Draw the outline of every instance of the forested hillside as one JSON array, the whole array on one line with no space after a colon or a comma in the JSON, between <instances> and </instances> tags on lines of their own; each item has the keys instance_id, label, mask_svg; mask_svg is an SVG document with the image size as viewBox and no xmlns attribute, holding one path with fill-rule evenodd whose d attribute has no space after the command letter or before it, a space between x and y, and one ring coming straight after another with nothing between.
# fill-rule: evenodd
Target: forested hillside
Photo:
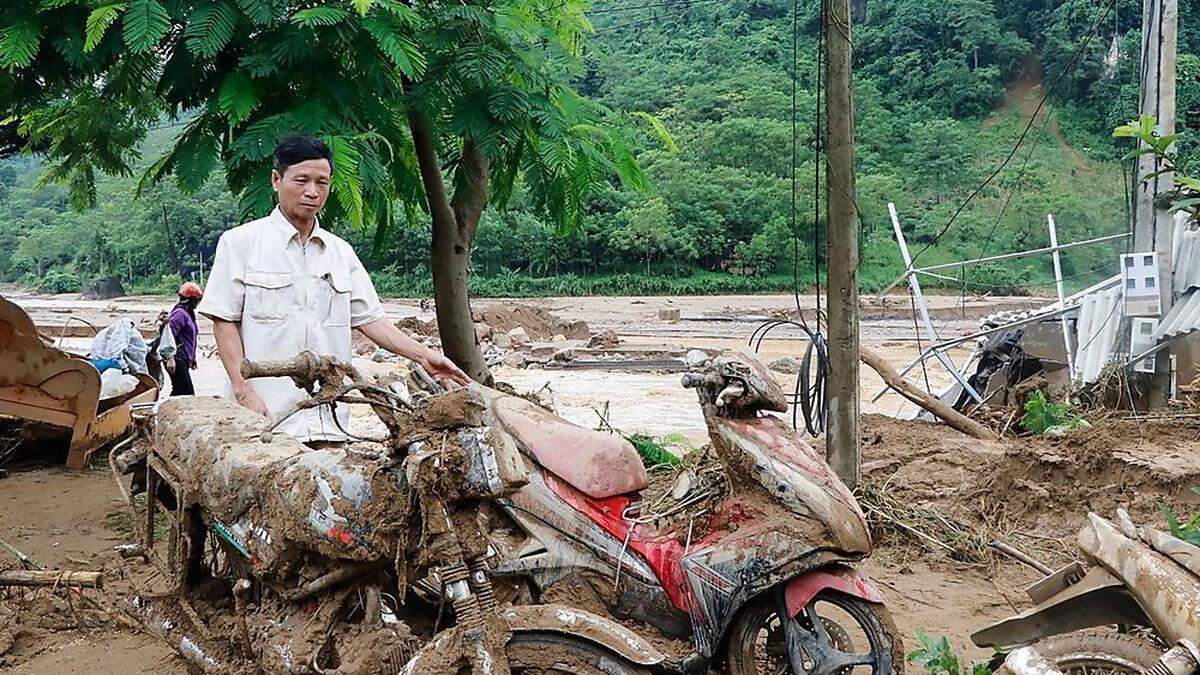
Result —
<instances>
[{"instance_id":1,"label":"forested hillside","mask_svg":"<svg viewBox=\"0 0 1200 675\"><path fill-rule=\"evenodd\" d=\"M601 0L589 14L596 29L586 49L586 70L576 74L579 92L615 111L646 111L660 118L675 140L674 148L645 148L638 155L657 188L650 197L614 188L591 203L582 230L557 233L518 191L506 212L487 211L476 239L474 289L477 294L674 293L784 290L791 284L794 235L798 235L802 281L811 284L823 211L815 208L818 6L810 1L798 7L776 0ZM1141 5L1137 0L855 0L857 139L864 287L879 288L901 269L885 205L896 202L910 243L924 264L1047 245L1046 214L1054 212L1062 240L1074 240L1127 230L1126 181L1118 158L1126 151L1109 137L1114 126L1135 117ZM240 221L237 204L217 176L196 193L184 195L171 180L137 193L139 175L100 178L96 208L73 212L61 185L37 186L42 167L34 156L0 162L0 281L16 281L53 291L77 290L99 276L118 276L133 290L165 289L196 274L211 258L220 232ZM385 293L428 295L428 224L400 222L382 237L330 224L353 240ZM1197 136L1200 124L1200 0L1181 0L1179 118ZM978 268L945 287L977 292L1036 291L1051 279L1048 259ZM1065 273L1076 287L1115 270L1114 248L1067 254ZM168 120L143 143L143 167L158 157L181 124ZM1013 149L1046 94L1048 98L1014 154ZM977 189L1011 154L1011 159L985 188Z\"/></svg>"}]
</instances>

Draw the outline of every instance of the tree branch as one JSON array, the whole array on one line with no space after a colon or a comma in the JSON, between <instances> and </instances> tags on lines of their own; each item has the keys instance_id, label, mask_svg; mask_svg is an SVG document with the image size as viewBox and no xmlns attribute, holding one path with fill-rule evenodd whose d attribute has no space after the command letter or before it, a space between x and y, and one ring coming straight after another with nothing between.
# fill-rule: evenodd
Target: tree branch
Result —
<instances>
[{"instance_id":1,"label":"tree branch","mask_svg":"<svg viewBox=\"0 0 1200 675\"><path fill-rule=\"evenodd\" d=\"M880 355L867 347L859 345L859 356L861 361L876 371L887 385L905 398L921 407L943 420L946 424L959 431L979 439L993 440L997 437L991 430L982 424L967 417L939 399L919 389L901 377L897 371Z\"/></svg>"},{"instance_id":2,"label":"tree branch","mask_svg":"<svg viewBox=\"0 0 1200 675\"><path fill-rule=\"evenodd\" d=\"M456 217L448 199L437 152L427 120L411 105L408 114L410 130L412 136L415 152L431 215L436 221L453 222Z\"/></svg>"}]
</instances>

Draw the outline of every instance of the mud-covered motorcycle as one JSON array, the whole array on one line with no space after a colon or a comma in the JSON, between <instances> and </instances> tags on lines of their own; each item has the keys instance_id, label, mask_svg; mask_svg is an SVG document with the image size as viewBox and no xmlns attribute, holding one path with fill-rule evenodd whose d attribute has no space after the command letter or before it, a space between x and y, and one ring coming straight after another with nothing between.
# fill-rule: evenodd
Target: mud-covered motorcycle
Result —
<instances>
[{"instance_id":1,"label":"mud-covered motorcycle","mask_svg":"<svg viewBox=\"0 0 1200 675\"><path fill-rule=\"evenodd\" d=\"M779 418L765 413L786 411L786 396L759 362L743 353L726 353L682 381L697 391L712 442L709 450L728 482L719 490L688 490L694 471L671 481L673 495L659 502L659 513L707 500L702 517L675 521L676 527L659 527L646 492L648 477L635 449L619 436L578 428L520 398L492 394L489 406L525 452L530 479L526 487L496 502L517 536L503 545L493 573L502 578L529 580L535 596L583 598L621 620L637 622L687 645L671 664L682 672L714 667L733 673L891 673L903 670L902 642L876 586L850 566L871 552L870 534L858 504L822 458Z\"/></svg>"},{"instance_id":2,"label":"mud-covered motorcycle","mask_svg":"<svg viewBox=\"0 0 1200 675\"><path fill-rule=\"evenodd\" d=\"M783 411L786 397L760 364L741 354L726 354L684 380L699 393L725 488L692 495L684 471L670 489L674 513L705 501L704 514L667 528L653 517L669 499L645 500L648 478L637 451L619 436L576 427L523 398L477 386L446 392L417 370L406 381L394 376L366 380L349 364L306 352L286 362L242 364L245 377L288 377L312 394L295 407L369 403L388 434L339 447L312 448L261 429L261 419L221 399L171 400L160 408L146 487L156 497L166 484L178 531L169 548L191 618L207 625L198 638L163 601L141 598L139 610L196 665L208 670L256 668L271 672L558 672L601 673L697 672L716 667L732 673L890 673L902 671L902 646L877 588L850 566L872 549L865 522L853 498L816 453L769 411ZM224 623L235 639L224 645L200 639ZM153 527L147 527L147 550L153 549Z\"/></svg>"},{"instance_id":3,"label":"mud-covered motorcycle","mask_svg":"<svg viewBox=\"0 0 1200 675\"><path fill-rule=\"evenodd\" d=\"M986 627L971 637L978 646L1004 649L1027 645L1053 669L1009 666L1011 672L1083 674L1091 673L1173 675L1192 675L1200 670L1200 548L1154 528L1136 525L1122 509L1112 521L1092 513L1078 535L1078 548L1084 559L1065 566L1025 589L1036 605L1028 611Z\"/></svg>"}]
</instances>

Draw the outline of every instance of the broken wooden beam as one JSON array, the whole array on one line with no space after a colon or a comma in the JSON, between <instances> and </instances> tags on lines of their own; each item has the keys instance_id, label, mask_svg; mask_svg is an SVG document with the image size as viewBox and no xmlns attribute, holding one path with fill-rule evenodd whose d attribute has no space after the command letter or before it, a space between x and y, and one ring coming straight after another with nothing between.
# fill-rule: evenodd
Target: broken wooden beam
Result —
<instances>
[{"instance_id":1,"label":"broken wooden beam","mask_svg":"<svg viewBox=\"0 0 1200 675\"><path fill-rule=\"evenodd\" d=\"M867 347L860 345L859 352L861 361L877 372L888 386L910 401L931 413L953 428L978 439L991 440L997 438L990 429L976 421L966 417L939 399L921 390L906 380L880 355Z\"/></svg>"},{"instance_id":2,"label":"broken wooden beam","mask_svg":"<svg viewBox=\"0 0 1200 675\"><path fill-rule=\"evenodd\" d=\"M10 570L0 572L0 587L18 587L62 586L96 588L103 588L103 572L89 571L49 570Z\"/></svg>"}]
</instances>

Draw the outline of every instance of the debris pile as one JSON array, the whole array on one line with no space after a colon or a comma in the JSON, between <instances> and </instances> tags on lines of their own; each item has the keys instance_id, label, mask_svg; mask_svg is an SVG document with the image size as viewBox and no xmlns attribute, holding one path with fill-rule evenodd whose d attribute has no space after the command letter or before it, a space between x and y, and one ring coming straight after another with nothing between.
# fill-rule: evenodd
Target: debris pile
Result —
<instances>
[{"instance_id":1,"label":"debris pile","mask_svg":"<svg viewBox=\"0 0 1200 675\"><path fill-rule=\"evenodd\" d=\"M730 492L729 479L722 464L710 446L692 451L683 456L682 465L677 467L665 466L650 471L650 485L644 493L638 512L633 515L636 522L649 524L659 532L676 537L685 543L702 538L715 527L721 515L713 511Z\"/></svg>"},{"instance_id":2,"label":"debris pile","mask_svg":"<svg viewBox=\"0 0 1200 675\"><path fill-rule=\"evenodd\" d=\"M0 296L0 352L6 355L5 367L0 370L0 414L25 422L38 422L71 428L70 445L67 467L82 468L95 448L126 437L132 423L132 404L155 401L158 391L156 380L145 374L145 344L132 321L122 320L100 332L92 350L100 343L111 350L94 356L113 357L113 363L136 372L121 382L106 388L96 364L47 344L29 316L22 308ZM10 444L0 440L0 455L11 454ZM142 343L140 349L128 348L135 342Z\"/></svg>"},{"instance_id":3,"label":"debris pile","mask_svg":"<svg viewBox=\"0 0 1200 675\"><path fill-rule=\"evenodd\" d=\"M715 352L662 346L628 346L620 335L610 328L594 334L586 321L567 321L538 306L508 301L493 304L474 313L476 334L487 366L520 369L579 369L660 372L680 372L705 362ZM425 321L414 315L398 320L395 324L409 336L430 347L442 347L436 320ZM401 358L378 347L363 335L355 333L353 343L354 353L377 362L398 362Z\"/></svg>"},{"instance_id":4,"label":"debris pile","mask_svg":"<svg viewBox=\"0 0 1200 675\"><path fill-rule=\"evenodd\" d=\"M476 312L475 321L488 325L494 332L507 333L519 328L533 341L588 340L591 336L588 324L583 321L568 322L560 319L545 309L522 303L503 302L490 305L484 309Z\"/></svg>"},{"instance_id":5,"label":"debris pile","mask_svg":"<svg viewBox=\"0 0 1200 675\"><path fill-rule=\"evenodd\" d=\"M1086 433L985 441L959 434L945 426L868 414L863 417L863 483L859 498L880 542L948 556L956 561L989 565L995 554L986 549L995 541L1005 542L1047 561L1066 562L1073 553L1070 546L1081 511L1109 512L1121 505L1147 522L1158 517L1162 502L1179 505L1181 511L1194 511L1200 498L1189 489L1200 477L1200 421L1151 421L1115 418L1097 419Z\"/></svg>"}]
</instances>

